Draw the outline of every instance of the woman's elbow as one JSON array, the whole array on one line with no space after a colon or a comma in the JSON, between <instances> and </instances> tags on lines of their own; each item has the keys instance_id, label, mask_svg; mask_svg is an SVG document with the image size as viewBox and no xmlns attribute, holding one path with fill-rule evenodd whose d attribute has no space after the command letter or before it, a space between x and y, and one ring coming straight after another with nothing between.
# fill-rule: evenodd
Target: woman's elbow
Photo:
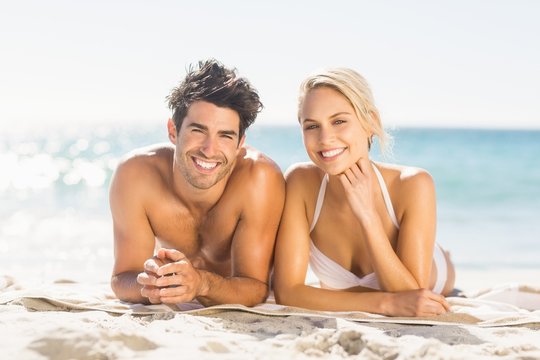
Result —
<instances>
[{"instance_id":1,"label":"woman's elbow","mask_svg":"<svg viewBox=\"0 0 540 360\"><path fill-rule=\"evenodd\" d=\"M274 284L274 295L276 303L283 305L295 305L294 300L297 296L294 295L295 291L294 293L293 287L289 286Z\"/></svg>"}]
</instances>

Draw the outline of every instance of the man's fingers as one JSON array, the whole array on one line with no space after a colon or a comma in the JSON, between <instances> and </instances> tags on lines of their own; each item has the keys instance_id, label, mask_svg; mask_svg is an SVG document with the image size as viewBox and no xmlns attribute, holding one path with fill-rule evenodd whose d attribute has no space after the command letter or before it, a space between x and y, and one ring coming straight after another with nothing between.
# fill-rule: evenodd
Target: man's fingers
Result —
<instances>
[{"instance_id":1,"label":"man's fingers","mask_svg":"<svg viewBox=\"0 0 540 360\"><path fill-rule=\"evenodd\" d=\"M164 288L160 290L160 300L164 303L170 304L188 302L194 300L195 294L189 287L185 286L179 286L172 288Z\"/></svg>"},{"instance_id":2,"label":"man's fingers","mask_svg":"<svg viewBox=\"0 0 540 360\"><path fill-rule=\"evenodd\" d=\"M179 261L187 258L186 257L182 252L181 252L175 249L166 249L165 251L167 258L168 258L173 261Z\"/></svg>"},{"instance_id":3,"label":"man's fingers","mask_svg":"<svg viewBox=\"0 0 540 360\"><path fill-rule=\"evenodd\" d=\"M168 287L159 289L159 297L162 298L173 297L182 296L188 293L189 291L188 287L186 286L181 286L183 285L179 286L173 287Z\"/></svg>"},{"instance_id":4,"label":"man's fingers","mask_svg":"<svg viewBox=\"0 0 540 360\"><path fill-rule=\"evenodd\" d=\"M148 286L143 286L140 291L141 295L141 296L146 297L150 299L159 299L160 297L160 290L158 287Z\"/></svg>"},{"instance_id":5,"label":"man's fingers","mask_svg":"<svg viewBox=\"0 0 540 360\"><path fill-rule=\"evenodd\" d=\"M149 259L144 262L144 270L147 271L151 272L156 273L159 268L160 264L158 264L154 258L150 258L152 259Z\"/></svg>"},{"instance_id":6,"label":"man's fingers","mask_svg":"<svg viewBox=\"0 0 540 360\"><path fill-rule=\"evenodd\" d=\"M182 259L186 256L181 252L175 249L161 248L156 252L156 256L160 259L165 262L166 260L173 261L177 261Z\"/></svg>"},{"instance_id":7,"label":"man's fingers","mask_svg":"<svg viewBox=\"0 0 540 360\"><path fill-rule=\"evenodd\" d=\"M156 285L156 277L152 276L145 272L144 272L137 274L137 283L141 284L142 285Z\"/></svg>"},{"instance_id":8,"label":"man's fingers","mask_svg":"<svg viewBox=\"0 0 540 360\"><path fill-rule=\"evenodd\" d=\"M165 287L173 285L177 285L175 286L182 285L184 282L184 276L178 273L174 273L170 276L163 276L157 279L156 281L156 285L160 287Z\"/></svg>"},{"instance_id":9,"label":"man's fingers","mask_svg":"<svg viewBox=\"0 0 540 360\"><path fill-rule=\"evenodd\" d=\"M164 276L173 274L178 273L182 273L187 265L189 265L188 259L184 258L182 260L164 265L158 269L157 274L159 276Z\"/></svg>"}]
</instances>

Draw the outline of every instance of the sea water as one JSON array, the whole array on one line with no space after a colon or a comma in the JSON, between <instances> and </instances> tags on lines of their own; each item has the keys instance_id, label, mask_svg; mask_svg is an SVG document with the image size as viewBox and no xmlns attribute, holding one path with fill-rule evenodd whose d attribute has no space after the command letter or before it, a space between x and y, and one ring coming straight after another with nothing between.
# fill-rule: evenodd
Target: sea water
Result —
<instances>
[{"instance_id":1,"label":"sea water","mask_svg":"<svg viewBox=\"0 0 540 360\"><path fill-rule=\"evenodd\" d=\"M32 135L20 133L0 136L0 273L22 278L39 276L43 278L62 277L84 280L107 281L111 270L113 255L112 225L108 204L108 187L111 176L119 160L128 152L138 147L168 141L164 125L120 127L108 125L78 129L53 129ZM402 128L392 131L394 142L391 154L383 157L374 145L372 156L375 160L415 166L426 169L434 178L437 194L437 242L450 251L458 268L485 268L506 266L540 269L540 131ZM304 150L299 127L272 127L255 125L248 132L248 143L264 152L276 161L283 171L296 162L309 160Z\"/></svg>"}]
</instances>

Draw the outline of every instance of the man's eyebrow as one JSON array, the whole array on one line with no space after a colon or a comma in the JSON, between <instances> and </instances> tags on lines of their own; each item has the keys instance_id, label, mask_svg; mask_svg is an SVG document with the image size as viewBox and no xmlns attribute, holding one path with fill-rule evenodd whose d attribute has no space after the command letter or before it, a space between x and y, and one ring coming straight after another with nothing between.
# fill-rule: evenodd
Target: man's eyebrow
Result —
<instances>
[{"instance_id":1,"label":"man's eyebrow","mask_svg":"<svg viewBox=\"0 0 540 360\"><path fill-rule=\"evenodd\" d=\"M232 130L221 130L220 129L219 134L224 135L233 136L237 137L238 135L238 133L236 131Z\"/></svg>"},{"instance_id":2,"label":"man's eyebrow","mask_svg":"<svg viewBox=\"0 0 540 360\"><path fill-rule=\"evenodd\" d=\"M192 122L188 124L188 127L193 127L203 130L208 130L208 127L202 124L196 123L197 122Z\"/></svg>"},{"instance_id":3,"label":"man's eyebrow","mask_svg":"<svg viewBox=\"0 0 540 360\"><path fill-rule=\"evenodd\" d=\"M208 127L205 125L199 123L193 122L191 122L186 126L196 128L201 130L208 131ZM217 132L221 135L225 135L238 137L238 133L236 131L232 130L220 130Z\"/></svg>"}]
</instances>

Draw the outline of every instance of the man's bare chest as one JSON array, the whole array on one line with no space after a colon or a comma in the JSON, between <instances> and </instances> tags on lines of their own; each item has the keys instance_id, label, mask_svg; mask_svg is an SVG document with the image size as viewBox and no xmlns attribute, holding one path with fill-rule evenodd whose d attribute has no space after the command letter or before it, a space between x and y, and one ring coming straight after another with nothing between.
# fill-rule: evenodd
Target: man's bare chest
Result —
<instances>
[{"instance_id":1,"label":"man's bare chest","mask_svg":"<svg viewBox=\"0 0 540 360\"><path fill-rule=\"evenodd\" d=\"M184 208L173 207L150 214L150 222L156 239L162 247L174 248L182 252L193 261L202 261L208 265L202 268L210 268L230 262L231 247L239 216L221 211L217 208L212 210L205 214L192 214Z\"/></svg>"}]
</instances>

